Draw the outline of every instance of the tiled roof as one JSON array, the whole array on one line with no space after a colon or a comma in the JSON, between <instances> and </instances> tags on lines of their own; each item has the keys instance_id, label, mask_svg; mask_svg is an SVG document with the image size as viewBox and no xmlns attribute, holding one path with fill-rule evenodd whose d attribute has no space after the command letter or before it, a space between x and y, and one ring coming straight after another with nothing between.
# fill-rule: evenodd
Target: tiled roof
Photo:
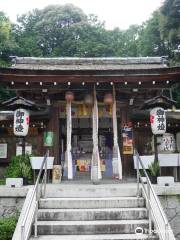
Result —
<instances>
[{"instance_id":1,"label":"tiled roof","mask_svg":"<svg viewBox=\"0 0 180 240\"><path fill-rule=\"evenodd\" d=\"M167 66L166 61L164 58L160 57L148 57L126 58L45 58L25 57L17 57L13 58L13 64L12 68L22 69L43 70L126 70L131 69L129 70L138 69L147 69L166 68Z\"/></svg>"}]
</instances>

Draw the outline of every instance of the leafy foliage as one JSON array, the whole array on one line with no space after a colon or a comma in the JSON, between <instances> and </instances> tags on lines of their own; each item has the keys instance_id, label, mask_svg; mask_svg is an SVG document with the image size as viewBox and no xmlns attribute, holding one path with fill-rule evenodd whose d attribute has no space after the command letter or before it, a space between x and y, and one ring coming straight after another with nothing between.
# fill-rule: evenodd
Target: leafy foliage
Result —
<instances>
[{"instance_id":1,"label":"leafy foliage","mask_svg":"<svg viewBox=\"0 0 180 240\"><path fill-rule=\"evenodd\" d=\"M104 24L96 16L92 14L88 16L79 8L71 4L61 5L50 5L41 10L37 9L18 17L16 24L12 25L2 12L0 22L0 38L8 40L11 43L9 47L11 53L19 56L56 57L62 56L77 57L107 57L116 56L127 57L163 55L169 55L173 61L178 61L179 56L178 47L180 47L179 39L180 33L180 26L179 22L180 14L180 5L179 0L166 0L160 9L154 12L151 18L140 26L136 25L129 26L129 29L123 31L118 28L111 30L106 30Z\"/></svg>"},{"instance_id":2,"label":"leafy foliage","mask_svg":"<svg viewBox=\"0 0 180 240\"><path fill-rule=\"evenodd\" d=\"M16 44L14 41L12 33L12 25L10 21L3 12L0 11L0 66L7 67L5 66L9 66L9 55L13 54L13 53L16 48Z\"/></svg>"},{"instance_id":3,"label":"leafy foliage","mask_svg":"<svg viewBox=\"0 0 180 240\"><path fill-rule=\"evenodd\" d=\"M174 88L174 97L178 104L178 107L180 107L180 84L176 84L178 85Z\"/></svg>"},{"instance_id":4,"label":"leafy foliage","mask_svg":"<svg viewBox=\"0 0 180 240\"><path fill-rule=\"evenodd\" d=\"M149 172L150 176L158 176L160 172L160 170L159 161L155 161L151 163L148 167L149 168Z\"/></svg>"},{"instance_id":5,"label":"leafy foliage","mask_svg":"<svg viewBox=\"0 0 180 240\"><path fill-rule=\"evenodd\" d=\"M141 52L142 56L154 56L154 55L158 56L162 56L167 54L167 53L164 42L163 41L161 37L160 27L159 23L160 13L159 11L155 11L150 19L143 24L142 27L141 31L139 35L138 48L138 52Z\"/></svg>"},{"instance_id":6,"label":"leafy foliage","mask_svg":"<svg viewBox=\"0 0 180 240\"><path fill-rule=\"evenodd\" d=\"M30 180L32 179L32 170L30 162L30 158L29 155L21 156L23 155L19 155L17 156L13 156L10 163L7 168L6 171L5 176L8 177L16 178L20 177L24 177Z\"/></svg>"},{"instance_id":7,"label":"leafy foliage","mask_svg":"<svg viewBox=\"0 0 180 240\"><path fill-rule=\"evenodd\" d=\"M36 9L23 15L18 17L16 24L12 24L3 12L0 12L0 66L7 66L9 55L47 57L110 57L114 56L119 57L157 56L169 56L171 65L180 64L180 0L165 0L161 8L157 9L152 15L150 19L145 22L141 25L132 25L126 30L122 30L118 28L111 30L106 30L103 22L99 21L98 17L92 14L87 16L81 9L71 4L61 5L52 5L48 6L43 9ZM176 91L177 100L179 100L178 94L179 88ZM3 97L4 92L0 89L0 93Z\"/></svg>"},{"instance_id":8,"label":"leafy foliage","mask_svg":"<svg viewBox=\"0 0 180 240\"><path fill-rule=\"evenodd\" d=\"M169 51L169 55L173 58L180 61L180 1L178 0L165 0L160 12L161 13L160 20L160 28L162 37L166 44Z\"/></svg>"},{"instance_id":9,"label":"leafy foliage","mask_svg":"<svg viewBox=\"0 0 180 240\"><path fill-rule=\"evenodd\" d=\"M15 93L10 91L6 88L2 86L0 86L0 102L1 102L5 101L14 96L15 96Z\"/></svg>"},{"instance_id":10,"label":"leafy foliage","mask_svg":"<svg viewBox=\"0 0 180 240\"><path fill-rule=\"evenodd\" d=\"M0 180L0 185L5 185L5 179L3 178L1 179Z\"/></svg>"},{"instance_id":11,"label":"leafy foliage","mask_svg":"<svg viewBox=\"0 0 180 240\"><path fill-rule=\"evenodd\" d=\"M17 218L15 217L11 217L9 218L4 218L0 219L0 240L11 240L17 223Z\"/></svg>"},{"instance_id":12,"label":"leafy foliage","mask_svg":"<svg viewBox=\"0 0 180 240\"><path fill-rule=\"evenodd\" d=\"M107 34L103 24L94 15L86 16L81 9L76 7L71 4L64 5L52 5L47 7L42 10L35 9L35 10L18 18L18 23L14 29L14 35L19 47L17 50L18 55L27 56L89 56L103 56L109 54L109 50L107 42ZM110 51L110 56L112 53Z\"/></svg>"}]
</instances>

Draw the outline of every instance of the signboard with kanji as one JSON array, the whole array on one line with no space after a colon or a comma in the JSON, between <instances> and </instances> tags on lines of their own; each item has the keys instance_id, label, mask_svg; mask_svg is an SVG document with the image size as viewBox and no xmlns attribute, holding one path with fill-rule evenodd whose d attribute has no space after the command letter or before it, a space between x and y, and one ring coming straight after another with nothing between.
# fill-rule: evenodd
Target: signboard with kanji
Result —
<instances>
[{"instance_id":1,"label":"signboard with kanji","mask_svg":"<svg viewBox=\"0 0 180 240\"><path fill-rule=\"evenodd\" d=\"M166 117L165 110L163 108L157 107L155 108L153 108L150 112L150 118L151 128L154 135L163 134L166 132Z\"/></svg>"},{"instance_id":2,"label":"signboard with kanji","mask_svg":"<svg viewBox=\"0 0 180 240\"><path fill-rule=\"evenodd\" d=\"M7 143L0 143L0 158L7 158Z\"/></svg>"},{"instance_id":3,"label":"signboard with kanji","mask_svg":"<svg viewBox=\"0 0 180 240\"><path fill-rule=\"evenodd\" d=\"M28 134L29 126L29 111L24 109L18 109L14 111L14 135L19 136L26 136Z\"/></svg>"},{"instance_id":4,"label":"signboard with kanji","mask_svg":"<svg viewBox=\"0 0 180 240\"><path fill-rule=\"evenodd\" d=\"M133 141L132 128L127 126L122 129L123 145L123 154L133 154Z\"/></svg>"},{"instance_id":5,"label":"signboard with kanji","mask_svg":"<svg viewBox=\"0 0 180 240\"><path fill-rule=\"evenodd\" d=\"M175 152L176 148L175 138L173 134L170 133L166 133L162 136L158 136L158 152L160 153L164 153L164 152L168 153Z\"/></svg>"}]
</instances>

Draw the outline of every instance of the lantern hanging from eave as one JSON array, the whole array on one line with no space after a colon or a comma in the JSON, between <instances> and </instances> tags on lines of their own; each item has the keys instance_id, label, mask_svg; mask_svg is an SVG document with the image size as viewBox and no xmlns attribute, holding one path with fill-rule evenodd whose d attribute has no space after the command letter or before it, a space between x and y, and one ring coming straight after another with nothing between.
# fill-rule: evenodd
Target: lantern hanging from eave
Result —
<instances>
[{"instance_id":1,"label":"lantern hanging from eave","mask_svg":"<svg viewBox=\"0 0 180 240\"><path fill-rule=\"evenodd\" d=\"M163 134L166 132L166 116L165 111L164 109L160 107L155 107L157 108L153 108L150 112L150 118L151 128L154 135Z\"/></svg>"},{"instance_id":2,"label":"lantern hanging from eave","mask_svg":"<svg viewBox=\"0 0 180 240\"><path fill-rule=\"evenodd\" d=\"M70 91L68 91L67 93L66 91L65 98L67 102L72 102L74 99L74 93Z\"/></svg>"},{"instance_id":3,"label":"lantern hanging from eave","mask_svg":"<svg viewBox=\"0 0 180 240\"><path fill-rule=\"evenodd\" d=\"M104 97L104 104L108 105L112 105L113 103L113 97L111 93L106 93Z\"/></svg>"},{"instance_id":4,"label":"lantern hanging from eave","mask_svg":"<svg viewBox=\"0 0 180 240\"><path fill-rule=\"evenodd\" d=\"M85 94L84 103L87 105L91 105L89 106L93 105L93 96L89 94L87 94L86 96Z\"/></svg>"},{"instance_id":5,"label":"lantern hanging from eave","mask_svg":"<svg viewBox=\"0 0 180 240\"><path fill-rule=\"evenodd\" d=\"M21 108L20 108L14 111L14 126L13 131L14 129L14 135L17 136L26 136L28 134L29 126L29 111L25 109Z\"/></svg>"}]
</instances>

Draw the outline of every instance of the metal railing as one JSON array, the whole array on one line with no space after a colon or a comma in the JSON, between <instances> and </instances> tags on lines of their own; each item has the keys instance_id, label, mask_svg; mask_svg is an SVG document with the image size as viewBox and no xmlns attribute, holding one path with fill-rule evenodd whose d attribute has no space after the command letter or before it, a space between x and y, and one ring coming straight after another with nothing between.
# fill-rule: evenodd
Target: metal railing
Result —
<instances>
[{"instance_id":1,"label":"metal railing","mask_svg":"<svg viewBox=\"0 0 180 240\"><path fill-rule=\"evenodd\" d=\"M144 194L148 211L148 215L149 225L148 233L149 235L156 234L159 236L160 240L175 240L175 238L166 216L159 200L154 190L148 175L146 171L143 163L136 149L135 148L134 154L136 158L136 162L137 166L136 165L137 173L137 195L139 198L140 194L140 183L142 186L143 194ZM145 176L146 180L146 185L144 182L142 178L142 174ZM154 228L152 224L152 223L154 223ZM141 174L140 169L141 169L142 173Z\"/></svg>"},{"instance_id":2,"label":"metal railing","mask_svg":"<svg viewBox=\"0 0 180 240\"><path fill-rule=\"evenodd\" d=\"M21 228L21 240L28 240L31 232L31 228L34 221L34 234L36 238L37 236L37 218L38 208L38 204L40 197L43 197L44 198L46 194L47 174L47 160L49 156L49 150L47 150L40 168L38 176L29 201L25 212L24 217L22 221ZM42 174L43 168L44 170L44 174L42 180L41 184L40 182L40 179ZM39 187L40 185L40 189Z\"/></svg>"}]
</instances>

